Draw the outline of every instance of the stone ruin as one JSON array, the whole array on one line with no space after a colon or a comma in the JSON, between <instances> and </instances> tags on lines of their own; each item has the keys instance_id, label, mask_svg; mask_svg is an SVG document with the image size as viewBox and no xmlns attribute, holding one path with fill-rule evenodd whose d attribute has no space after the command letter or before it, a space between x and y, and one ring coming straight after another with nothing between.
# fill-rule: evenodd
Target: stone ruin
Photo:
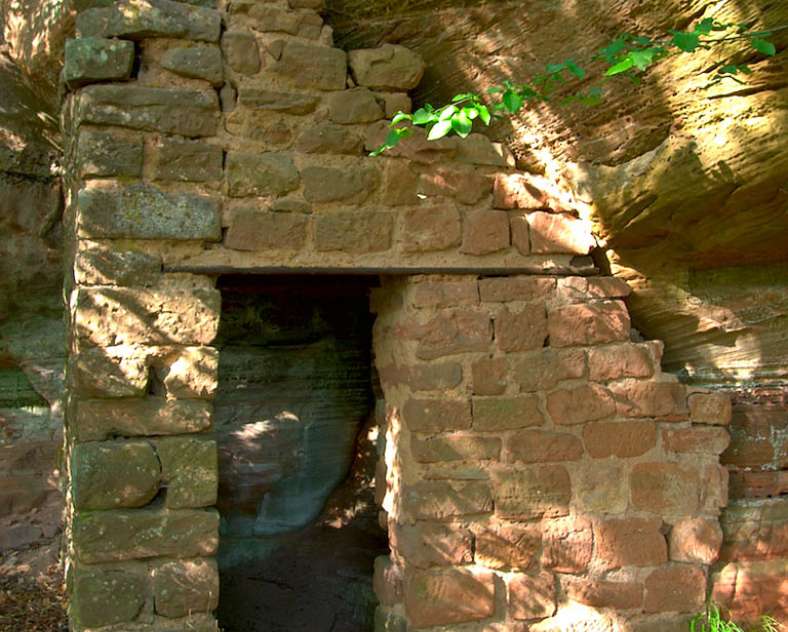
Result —
<instances>
[{"instance_id":1,"label":"stone ruin","mask_svg":"<svg viewBox=\"0 0 788 632\"><path fill-rule=\"evenodd\" d=\"M68 471L67 574L73 631L216 631L220 576L219 545L237 539L243 549L252 537L281 537L314 521L351 468L355 443L371 432L368 416L377 424L371 452L380 522L390 548L374 561L376 632L677 631L706 603L709 571L723 541L718 517L727 500L727 472L718 462L729 441L730 403L726 396L687 387L660 370L661 343L639 341L629 325L626 283L601 274L589 256L596 243L578 200L544 177L518 171L508 150L480 135L429 143L417 136L379 159L366 156L385 136L387 117L411 105L407 94L424 72L422 59L400 46L345 52L332 46L331 30L319 15L323 0L237 0L218 10L211 1L77 1L76 36L65 45L64 104L68 326L67 467ZM226 563L244 563L244 551L234 550ZM356 629L335 618L332 630Z\"/></svg>"}]
</instances>

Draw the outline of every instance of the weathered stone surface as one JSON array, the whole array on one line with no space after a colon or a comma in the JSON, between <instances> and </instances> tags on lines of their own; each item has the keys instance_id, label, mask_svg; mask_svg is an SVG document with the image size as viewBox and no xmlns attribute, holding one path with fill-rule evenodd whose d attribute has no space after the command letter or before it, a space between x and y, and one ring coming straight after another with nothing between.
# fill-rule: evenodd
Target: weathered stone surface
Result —
<instances>
[{"instance_id":1,"label":"weathered stone surface","mask_svg":"<svg viewBox=\"0 0 788 632\"><path fill-rule=\"evenodd\" d=\"M221 27L221 19L218 11L169 0L121 0L108 6L91 8L81 12L77 17L77 31L80 37L124 37L135 39L158 37L171 37L213 42L218 41Z\"/></svg>"},{"instance_id":2,"label":"weathered stone surface","mask_svg":"<svg viewBox=\"0 0 788 632\"><path fill-rule=\"evenodd\" d=\"M464 305L477 305L479 302L477 284L476 280L471 278L426 277L423 282L416 284L410 296L410 303L417 308L435 308L452 307Z\"/></svg>"},{"instance_id":3,"label":"weathered stone surface","mask_svg":"<svg viewBox=\"0 0 788 632\"><path fill-rule=\"evenodd\" d=\"M656 566L667 562L667 544L660 530L661 520L657 518L651 519L630 517L596 521L594 525L596 547L595 552L596 561L605 569L614 569L626 566Z\"/></svg>"},{"instance_id":4,"label":"weathered stone surface","mask_svg":"<svg viewBox=\"0 0 788 632\"><path fill-rule=\"evenodd\" d=\"M74 505L79 510L124 508L122 507L142 507L155 497L158 492L161 478L161 467L154 448L150 443L139 441L124 441L122 442L88 443L78 445L74 448L71 470Z\"/></svg>"},{"instance_id":5,"label":"weathered stone surface","mask_svg":"<svg viewBox=\"0 0 788 632\"><path fill-rule=\"evenodd\" d=\"M517 174L500 174L496 176L494 187L494 197L493 204L495 208L504 209L520 209L533 211L543 209L564 210L562 202L558 197L556 185L545 177L527 173L519 173Z\"/></svg>"},{"instance_id":6,"label":"weathered stone surface","mask_svg":"<svg viewBox=\"0 0 788 632\"><path fill-rule=\"evenodd\" d=\"M413 525L397 525L393 532L391 539L391 544L398 554L403 556L408 564L412 564L419 568L428 568L436 566L459 566L473 563L473 539L471 533L465 529L452 526L433 523L420 522Z\"/></svg>"},{"instance_id":7,"label":"weathered stone surface","mask_svg":"<svg viewBox=\"0 0 788 632\"><path fill-rule=\"evenodd\" d=\"M382 119L385 114L374 94L367 88L360 87L354 89L337 92L329 96L327 100L329 118L333 123L346 124L369 123Z\"/></svg>"},{"instance_id":8,"label":"weathered stone surface","mask_svg":"<svg viewBox=\"0 0 788 632\"><path fill-rule=\"evenodd\" d=\"M657 433L656 424L652 421L641 421L632 420L621 422L592 422L585 425L583 429L583 441L590 456L594 458L607 458L613 456L620 458L633 458L644 454L655 447L657 442Z\"/></svg>"},{"instance_id":9,"label":"weathered stone surface","mask_svg":"<svg viewBox=\"0 0 788 632\"><path fill-rule=\"evenodd\" d=\"M537 303L523 308L513 312L508 309L502 310L495 318L495 337L499 348L504 352L530 351L544 347L548 334L548 322L546 312L543 304Z\"/></svg>"},{"instance_id":10,"label":"weathered stone surface","mask_svg":"<svg viewBox=\"0 0 788 632\"><path fill-rule=\"evenodd\" d=\"M699 475L695 469L674 463L638 463L633 467L631 475L632 502L639 509L662 515L691 515L697 511L699 506L700 484Z\"/></svg>"},{"instance_id":11,"label":"weathered stone surface","mask_svg":"<svg viewBox=\"0 0 788 632\"><path fill-rule=\"evenodd\" d=\"M236 72L245 75L253 75L260 71L261 66L260 53L256 38L252 33L245 31L234 31L230 30L223 34L221 44L224 59L231 69Z\"/></svg>"},{"instance_id":12,"label":"weathered stone surface","mask_svg":"<svg viewBox=\"0 0 788 632\"><path fill-rule=\"evenodd\" d=\"M537 212L527 215L531 246L531 252L540 254L561 253L568 253L581 255L588 254L595 245L595 241L589 223L564 214L558 214Z\"/></svg>"},{"instance_id":13,"label":"weathered stone surface","mask_svg":"<svg viewBox=\"0 0 788 632\"><path fill-rule=\"evenodd\" d=\"M414 432L439 432L449 430L462 430L469 429L472 425L470 403L466 400L436 399L409 399L403 407L404 420L410 430Z\"/></svg>"},{"instance_id":14,"label":"weathered stone surface","mask_svg":"<svg viewBox=\"0 0 788 632\"><path fill-rule=\"evenodd\" d=\"M579 460L584 453L583 444L576 435L539 430L525 430L516 433L507 438L505 456L507 462L537 463L548 462L570 462Z\"/></svg>"},{"instance_id":15,"label":"weathered stone surface","mask_svg":"<svg viewBox=\"0 0 788 632\"><path fill-rule=\"evenodd\" d=\"M127 349L117 350L113 352L104 349L89 348L81 350L70 358L71 382L73 392L83 397L113 398L142 396L147 389L149 374L144 354Z\"/></svg>"},{"instance_id":16,"label":"weathered stone surface","mask_svg":"<svg viewBox=\"0 0 788 632\"><path fill-rule=\"evenodd\" d=\"M738 621L746 621L756 624L763 613L780 613L785 621L785 597L781 581L775 581L775 578L784 578L785 561L780 559L756 561L726 564L712 575L713 590L712 599L728 610L731 617Z\"/></svg>"},{"instance_id":17,"label":"weathered stone surface","mask_svg":"<svg viewBox=\"0 0 788 632\"><path fill-rule=\"evenodd\" d=\"M346 87L347 69L347 55L343 50L305 43L295 40L288 40L281 46L281 52L267 68L270 72L297 83L301 87L311 87L323 90L342 90Z\"/></svg>"},{"instance_id":18,"label":"weathered stone surface","mask_svg":"<svg viewBox=\"0 0 788 632\"><path fill-rule=\"evenodd\" d=\"M578 516L568 516L568 517L551 520L544 524L543 538L542 567L558 573L566 573L579 574L586 571L591 561L594 537L591 522L586 518Z\"/></svg>"},{"instance_id":19,"label":"weathered stone surface","mask_svg":"<svg viewBox=\"0 0 788 632\"><path fill-rule=\"evenodd\" d=\"M424 74L425 66L424 62L419 55L402 46L387 44L375 49L352 50L349 55L350 68L354 79L358 85L383 90L408 90L416 87Z\"/></svg>"},{"instance_id":20,"label":"weathered stone surface","mask_svg":"<svg viewBox=\"0 0 788 632\"><path fill-rule=\"evenodd\" d=\"M723 453L730 444L730 436L725 428L714 428L692 427L679 429L667 429L662 432L663 447L667 450L678 453L709 454L719 455Z\"/></svg>"},{"instance_id":21,"label":"weathered stone surface","mask_svg":"<svg viewBox=\"0 0 788 632\"><path fill-rule=\"evenodd\" d=\"M281 196L298 188L300 180L298 171L289 155L276 153L265 153L261 154L232 151L227 154L227 172L228 192L231 197L265 196Z\"/></svg>"},{"instance_id":22,"label":"weathered stone surface","mask_svg":"<svg viewBox=\"0 0 788 632\"><path fill-rule=\"evenodd\" d=\"M524 570L530 567L537 557L542 543L542 532L540 526L536 524L514 524L493 522L483 526L476 535L475 542L475 561L485 567L500 570Z\"/></svg>"},{"instance_id":23,"label":"weathered stone surface","mask_svg":"<svg viewBox=\"0 0 788 632\"><path fill-rule=\"evenodd\" d=\"M95 130L82 130L79 135L77 153L77 161L80 174L84 176L117 176L138 177L142 174L143 160L143 144L141 138L130 138L110 132Z\"/></svg>"},{"instance_id":24,"label":"weathered stone surface","mask_svg":"<svg viewBox=\"0 0 788 632\"><path fill-rule=\"evenodd\" d=\"M460 364L451 362L426 364L398 367L379 367L378 371L383 385L393 385L405 383L415 391L446 391L458 386L463 380L463 370Z\"/></svg>"},{"instance_id":25,"label":"weathered stone surface","mask_svg":"<svg viewBox=\"0 0 788 632\"><path fill-rule=\"evenodd\" d=\"M317 203L344 202L353 202L360 203L366 200L378 187L380 183L380 175L377 169L370 166L343 168L315 166L303 168L302 175L304 186L304 196L308 201Z\"/></svg>"},{"instance_id":26,"label":"weathered stone surface","mask_svg":"<svg viewBox=\"0 0 788 632\"><path fill-rule=\"evenodd\" d=\"M590 349L588 354L589 378L594 381L608 381L626 377L643 378L651 377L655 371L655 362L652 353L652 344L630 344L626 343Z\"/></svg>"},{"instance_id":27,"label":"weathered stone surface","mask_svg":"<svg viewBox=\"0 0 788 632\"><path fill-rule=\"evenodd\" d=\"M490 254L510 247L509 220L506 212L479 210L470 212L465 215L463 226L463 239L460 251L465 254L478 255Z\"/></svg>"},{"instance_id":28,"label":"weathered stone surface","mask_svg":"<svg viewBox=\"0 0 788 632\"><path fill-rule=\"evenodd\" d=\"M411 206L420 202L417 191L419 176L408 161L398 160L384 160L383 179L381 187L381 196L388 206Z\"/></svg>"},{"instance_id":29,"label":"weathered stone surface","mask_svg":"<svg viewBox=\"0 0 788 632\"><path fill-rule=\"evenodd\" d=\"M646 613L669 612L695 612L702 608L706 598L706 576L700 568L684 565L662 567L653 571L645 580L645 594L644 609Z\"/></svg>"},{"instance_id":30,"label":"weathered stone surface","mask_svg":"<svg viewBox=\"0 0 788 632\"><path fill-rule=\"evenodd\" d=\"M403 585L402 568L393 563L390 555L376 557L374 564L373 586L376 596L381 604L385 606L393 606L400 602L402 598Z\"/></svg>"},{"instance_id":31,"label":"weathered stone surface","mask_svg":"<svg viewBox=\"0 0 788 632\"><path fill-rule=\"evenodd\" d=\"M78 560L85 563L107 562L158 557L197 557L213 555L217 550L219 517L215 510L173 510L137 509L133 510L116 510L96 512L81 512L74 519L73 533L75 552Z\"/></svg>"},{"instance_id":32,"label":"weathered stone surface","mask_svg":"<svg viewBox=\"0 0 788 632\"><path fill-rule=\"evenodd\" d=\"M478 283L481 300L487 302L535 301L547 298L555 288L555 279L543 277L511 276L501 277L480 278Z\"/></svg>"},{"instance_id":33,"label":"weathered stone surface","mask_svg":"<svg viewBox=\"0 0 788 632\"><path fill-rule=\"evenodd\" d=\"M681 384L674 382L648 382L638 381L611 385L610 389L616 400L616 406L619 414L632 417L646 417L685 418L688 412L687 405L686 388Z\"/></svg>"},{"instance_id":34,"label":"weathered stone surface","mask_svg":"<svg viewBox=\"0 0 788 632\"><path fill-rule=\"evenodd\" d=\"M541 619L553 615L556 609L555 581L553 574L543 571L536 575L517 575L508 581L509 599L509 613L513 618L518 620Z\"/></svg>"},{"instance_id":35,"label":"weathered stone surface","mask_svg":"<svg viewBox=\"0 0 788 632\"><path fill-rule=\"evenodd\" d=\"M224 244L227 248L244 251L264 251L272 249L280 249L299 250L306 242L307 217L299 213L280 213L263 211L253 208L241 208L233 210L231 223L224 240Z\"/></svg>"},{"instance_id":36,"label":"weathered stone surface","mask_svg":"<svg viewBox=\"0 0 788 632\"><path fill-rule=\"evenodd\" d=\"M493 501L488 484L482 481L459 482L455 481L420 481L407 487L404 493L403 501L406 511L416 519L421 520L443 520L450 518L477 514L490 513L493 508Z\"/></svg>"},{"instance_id":37,"label":"weathered stone surface","mask_svg":"<svg viewBox=\"0 0 788 632\"><path fill-rule=\"evenodd\" d=\"M556 424L565 425L575 425L608 417L616 413L616 406L609 390L594 384L587 384L575 387L556 390L548 394L546 407L549 414Z\"/></svg>"},{"instance_id":38,"label":"weathered stone surface","mask_svg":"<svg viewBox=\"0 0 788 632\"><path fill-rule=\"evenodd\" d=\"M89 37L70 40L65 45L65 59L63 71L63 79L71 88L90 83L104 81L121 81L130 78L134 59L134 46L132 42Z\"/></svg>"},{"instance_id":39,"label":"weathered stone surface","mask_svg":"<svg viewBox=\"0 0 788 632\"><path fill-rule=\"evenodd\" d=\"M223 175L223 152L221 147L196 141L180 140L169 138L160 138L155 148L154 179L165 181L194 182L217 182L221 180Z\"/></svg>"},{"instance_id":40,"label":"weathered stone surface","mask_svg":"<svg viewBox=\"0 0 788 632\"><path fill-rule=\"evenodd\" d=\"M630 332L630 319L625 304L619 301L604 301L590 304L571 305L554 309L549 312L549 333L551 346L562 347L568 346L601 344L628 340Z\"/></svg>"},{"instance_id":41,"label":"weathered stone surface","mask_svg":"<svg viewBox=\"0 0 788 632\"><path fill-rule=\"evenodd\" d=\"M430 360L445 356L468 352L488 350L492 337L492 324L488 314L480 312L456 311L443 311L427 323L419 333L418 338L417 357L424 360Z\"/></svg>"},{"instance_id":42,"label":"weathered stone surface","mask_svg":"<svg viewBox=\"0 0 788 632\"><path fill-rule=\"evenodd\" d=\"M205 288L189 290L157 290L122 288L83 288L76 291L74 325L76 335L98 346L110 346L116 344L210 344L216 336L220 306L220 296L218 291Z\"/></svg>"},{"instance_id":43,"label":"weathered stone surface","mask_svg":"<svg viewBox=\"0 0 788 632\"><path fill-rule=\"evenodd\" d=\"M199 437L168 437L155 440L154 445L161 467L161 477L166 486L165 506L171 509L179 509L208 507L216 504L218 479L218 456L216 440Z\"/></svg>"},{"instance_id":44,"label":"weathered stone surface","mask_svg":"<svg viewBox=\"0 0 788 632\"><path fill-rule=\"evenodd\" d=\"M201 195L167 193L153 186L144 184L134 184L120 188L96 188L82 189L78 195L79 213L79 234L84 237L101 238L162 239L183 240L196 239L217 240L221 237L219 204L216 199Z\"/></svg>"},{"instance_id":45,"label":"weathered stone surface","mask_svg":"<svg viewBox=\"0 0 788 632\"><path fill-rule=\"evenodd\" d=\"M540 517L557 517L567 514L571 495L571 482L566 468L562 465L542 465L521 470L507 469L496 469L491 471L492 486L496 515L509 519L528 519Z\"/></svg>"},{"instance_id":46,"label":"weathered stone surface","mask_svg":"<svg viewBox=\"0 0 788 632\"><path fill-rule=\"evenodd\" d=\"M443 250L458 245L462 238L460 214L454 206L450 205L411 207L403 213L402 247L405 252L414 253Z\"/></svg>"},{"instance_id":47,"label":"weathered stone surface","mask_svg":"<svg viewBox=\"0 0 788 632\"><path fill-rule=\"evenodd\" d=\"M626 467L623 462L607 460L605 461L590 461L575 465L572 471L572 484L578 509L587 512L595 512L615 514L620 514L625 511L629 503L629 484Z\"/></svg>"},{"instance_id":48,"label":"weathered stone surface","mask_svg":"<svg viewBox=\"0 0 788 632\"><path fill-rule=\"evenodd\" d=\"M727 425L731 422L732 412L731 397L726 393L695 393L688 396L688 402L690 409L690 419L693 423L697 423L717 425Z\"/></svg>"},{"instance_id":49,"label":"weathered stone surface","mask_svg":"<svg viewBox=\"0 0 788 632\"><path fill-rule=\"evenodd\" d=\"M200 612L212 612L218 606L219 592L219 573L215 559L195 559L166 562L156 566L153 573L153 590L154 608L157 613L170 618L177 618Z\"/></svg>"},{"instance_id":50,"label":"weathered stone surface","mask_svg":"<svg viewBox=\"0 0 788 632\"><path fill-rule=\"evenodd\" d=\"M298 137L295 146L296 150L305 153L352 155L360 155L363 145L363 139L359 133L337 124L327 123L321 123L304 129Z\"/></svg>"},{"instance_id":51,"label":"weathered stone surface","mask_svg":"<svg viewBox=\"0 0 788 632\"><path fill-rule=\"evenodd\" d=\"M555 350L547 348L546 349L530 352L526 354L515 356L512 361L512 372L514 381L519 385L522 391L550 390L564 380L579 378L585 374L585 353L580 350Z\"/></svg>"},{"instance_id":52,"label":"weathered stone surface","mask_svg":"<svg viewBox=\"0 0 788 632\"><path fill-rule=\"evenodd\" d=\"M610 608L618 610L627 610L640 608L642 604L644 588L642 584L634 582L595 580L572 580L568 582L562 582L565 593L573 601L599 608Z\"/></svg>"},{"instance_id":53,"label":"weathered stone surface","mask_svg":"<svg viewBox=\"0 0 788 632\"><path fill-rule=\"evenodd\" d=\"M459 461L470 461L474 462L498 459L501 451L502 442L500 438L467 434L468 433L453 433L422 437L414 435L411 441L411 447L414 459L421 463L429 463Z\"/></svg>"},{"instance_id":54,"label":"weathered stone surface","mask_svg":"<svg viewBox=\"0 0 788 632\"><path fill-rule=\"evenodd\" d=\"M81 122L102 125L113 125L148 131L157 131L193 137L214 135L218 125L219 103L215 92L199 91L173 88L168 89L138 86L131 84L122 84L88 86L80 92L77 116Z\"/></svg>"},{"instance_id":55,"label":"weathered stone surface","mask_svg":"<svg viewBox=\"0 0 788 632\"><path fill-rule=\"evenodd\" d=\"M356 212L335 212L318 215L315 219L314 232L315 249L319 252L339 251L356 254L387 251L391 248L394 220L391 213L371 210L368 209ZM309 197L306 190L304 195Z\"/></svg>"},{"instance_id":56,"label":"weathered stone surface","mask_svg":"<svg viewBox=\"0 0 788 632\"><path fill-rule=\"evenodd\" d=\"M77 282L83 285L95 285L148 286L153 285L161 278L161 259L157 256L141 252L118 250L93 245L85 248L77 253L74 268Z\"/></svg>"},{"instance_id":57,"label":"weathered stone surface","mask_svg":"<svg viewBox=\"0 0 788 632\"><path fill-rule=\"evenodd\" d=\"M473 397L473 428L478 431L486 432L516 429L544 425L544 416L540 410L539 401L536 396L520 396L518 397Z\"/></svg>"},{"instance_id":58,"label":"weathered stone surface","mask_svg":"<svg viewBox=\"0 0 788 632\"><path fill-rule=\"evenodd\" d=\"M170 351L163 351L153 364L157 377L163 385L167 395L171 398L180 399L212 399L217 389L219 356L219 350L214 347L192 346L190 347L177 347Z\"/></svg>"},{"instance_id":59,"label":"weathered stone surface","mask_svg":"<svg viewBox=\"0 0 788 632\"><path fill-rule=\"evenodd\" d=\"M476 395L499 395L505 392L508 381L508 364L506 358L483 358L472 363L472 375L473 393Z\"/></svg>"},{"instance_id":60,"label":"weathered stone surface","mask_svg":"<svg viewBox=\"0 0 788 632\"><path fill-rule=\"evenodd\" d=\"M320 102L320 98L314 94L280 92L262 88L244 87L239 92L239 103L243 106L256 110L263 110L296 115L304 115L312 113Z\"/></svg>"},{"instance_id":61,"label":"weathered stone surface","mask_svg":"<svg viewBox=\"0 0 788 632\"><path fill-rule=\"evenodd\" d=\"M161 57L160 62L162 67L184 77L205 80L215 86L221 86L223 82L223 66L221 50L215 46L169 48Z\"/></svg>"},{"instance_id":62,"label":"weathered stone surface","mask_svg":"<svg viewBox=\"0 0 788 632\"><path fill-rule=\"evenodd\" d=\"M124 436L171 435L204 431L211 427L211 406L209 402L194 400L169 400L154 398L133 400L87 400L77 403L73 430L75 437L81 441L103 440L116 435Z\"/></svg>"},{"instance_id":63,"label":"weathered stone surface","mask_svg":"<svg viewBox=\"0 0 788 632\"><path fill-rule=\"evenodd\" d=\"M129 564L114 564L101 566L79 565L75 568L70 614L77 625L86 628L94 628L116 624L130 623L136 619L143 609L149 592L147 570L143 565Z\"/></svg>"},{"instance_id":64,"label":"weathered stone surface","mask_svg":"<svg viewBox=\"0 0 788 632\"><path fill-rule=\"evenodd\" d=\"M489 177L479 173L475 170L452 165L453 166L436 166L421 175L418 186L418 193L427 196L440 196L452 198L465 205L472 205L479 202L488 195L491 187L491 181ZM496 215L487 215L496 225L499 231L503 222L497 211L483 211ZM484 233L481 226L477 226L474 232L483 237ZM490 237L494 238L495 231L490 231ZM504 232L508 234L508 229Z\"/></svg>"},{"instance_id":65,"label":"weathered stone surface","mask_svg":"<svg viewBox=\"0 0 788 632\"><path fill-rule=\"evenodd\" d=\"M450 570L411 572L406 575L404 597L405 609L411 624L418 628L439 625L449 625L488 618L494 612L494 595L495 591L492 572L473 572L457 569Z\"/></svg>"},{"instance_id":66,"label":"weathered stone surface","mask_svg":"<svg viewBox=\"0 0 788 632\"><path fill-rule=\"evenodd\" d=\"M696 563L710 565L717 560L723 540L723 532L717 520L699 517L682 520L676 523L670 531L670 558L675 561Z\"/></svg>"}]
</instances>

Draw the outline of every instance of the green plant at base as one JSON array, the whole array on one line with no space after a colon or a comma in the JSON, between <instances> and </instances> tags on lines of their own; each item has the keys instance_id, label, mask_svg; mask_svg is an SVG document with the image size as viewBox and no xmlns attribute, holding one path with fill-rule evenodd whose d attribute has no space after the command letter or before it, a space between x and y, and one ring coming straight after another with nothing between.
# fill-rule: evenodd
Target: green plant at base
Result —
<instances>
[{"instance_id":1,"label":"green plant at base","mask_svg":"<svg viewBox=\"0 0 788 632\"><path fill-rule=\"evenodd\" d=\"M551 101L557 91L565 87L571 82L583 82L590 74L571 58L560 63L547 65L545 71L525 83L505 82L488 90L487 100L477 93L468 92L454 96L449 104L436 108L428 104L412 113L398 112L392 118L388 135L383 144L369 155L377 156L395 147L404 139L411 135L414 127L424 128L430 142L452 134L464 138L472 132L476 120L489 127L493 118L516 114L527 104ZM623 76L637 83L650 67L666 57L681 54L692 54L699 50L708 50L728 42L745 41L751 50L768 57L776 55L776 46L767 38L775 32L788 29L788 24L756 32L751 25L721 23L712 18L705 18L688 31L671 31L664 38L656 39L625 33L620 35L597 53L593 59L603 61L606 67L599 81ZM558 102L563 105L575 103L592 106L602 103L604 95L601 85L594 85L589 88L562 95ZM713 68L712 85L727 79L742 84L741 77L753 73L747 64L719 63Z\"/></svg>"},{"instance_id":2,"label":"green plant at base","mask_svg":"<svg viewBox=\"0 0 788 632\"><path fill-rule=\"evenodd\" d=\"M731 621L727 621L723 618L717 605L711 602L705 612L694 616L690 622L690 632L746 632L739 625ZM774 618L764 615L761 619L758 627L752 629L750 632L779 632L783 628Z\"/></svg>"}]
</instances>

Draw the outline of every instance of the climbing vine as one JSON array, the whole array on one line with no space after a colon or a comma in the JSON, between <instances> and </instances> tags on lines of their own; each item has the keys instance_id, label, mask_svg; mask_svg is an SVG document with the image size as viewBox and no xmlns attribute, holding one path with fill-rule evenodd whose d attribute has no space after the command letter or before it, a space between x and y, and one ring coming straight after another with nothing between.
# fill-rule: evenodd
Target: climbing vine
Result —
<instances>
[{"instance_id":1,"label":"climbing vine","mask_svg":"<svg viewBox=\"0 0 788 632\"><path fill-rule=\"evenodd\" d=\"M589 88L566 92L564 88L591 78L591 72L572 59L547 65L544 71L524 83L505 82L488 90L485 96L472 92L458 94L447 104L437 108L427 104L412 113L398 112L391 119L389 132L383 144L369 155L377 156L394 147L413 133L413 128L424 128L430 142L453 134L464 139L471 133L477 121L488 127L495 118L515 115L527 105L555 100L556 92L563 90L558 102L562 105L577 103L588 106L600 105L604 99L603 81L622 76L637 84L650 67L669 56L694 53L699 50L709 50L731 42L742 42L749 49L767 57L776 55L776 47L769 37L778 31L788 29L788 24L765 30L754 30L751 25L722 23L712 18L706 18L696 23L691 31L670 31L666 36L657 39L626 33L620 35L594 55L591 61L602 61L604 69ZM718 62L712 68L712 85L728 79L743 84L743 79L753 72L748 64Z\"/></svg>"}]
</instances>

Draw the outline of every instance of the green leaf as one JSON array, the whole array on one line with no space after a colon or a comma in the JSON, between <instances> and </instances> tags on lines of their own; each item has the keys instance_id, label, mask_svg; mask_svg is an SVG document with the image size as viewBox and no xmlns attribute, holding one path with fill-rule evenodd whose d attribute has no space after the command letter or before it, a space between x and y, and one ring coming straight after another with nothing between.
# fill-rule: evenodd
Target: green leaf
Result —
<instances>
[{"instance_id":1,"label":"green leaf","mask_svg":"<svg viewBox=\"0 0 788 632\"><path fill-rule=\"evenodd\" d=\"M427 137L427 141L432 141L437 140L444 137L451 131L452 127L452 120L441 120L431 128Z\"/></svg>"},{"instance_id":2,"label":"green leaf","mask_svg":"<svg viewBox=\"0 0 788 632\"><path fill-rule=\"evenodd\" d=\"M451 119L458 111L457 107L453 105L445 106L440 112L439 118L438 116L439 121L443 121Z\"/></svg>"},{"instance_id":3,"label":"green leaf","mask_svg":"<svg viewBox=\"0 0 788 632\"><path fill-rule=\"evenodd\" d=\"M412 115L412 120L415 125L425 125L435 120L435 116L434 112L426 110L425 108L420 108Z\"/></svg>"},{"instance_id":4,"label":"green leaf","mask_svg":"<svg viewBox=\"0 0 788 632\"><path fill-rule=\"evenodd\" d=\"M410 122L413 118L412 115L408 114L404 112L400 111L400 112L396 113L392 120L390 124L392 127L406 120Z\"/></svg>"},{"instance_id":5,"label":"green leaf","mask_svg":"<svg viewBox=\"0 0 788 632\"><path fill-rule=\"evenodd\" d=\"M403 138L410 136L411 130L407 128L392 128L389 132L383 144L368 155L375 157L379 156L386 151L397 146Z\"/></svg>"},{"instance_id":6,"label":"green leaf","mask_svg":"<svg viewBox=\"0 0 788 632\"><path fill-rule=\"evenodd\" d=\"M605 73L606 76L612 76L623 73L630 69L634 66L634 62L630 54L625 57L620 61L608 69Z\"/></svg>"},{"instance_id":7,"label":"green leaf","mask_svg":"<svg viewBox=\"0 0 788 632\"><path fill-rule=\"evenodd\" d=\"M695 27L694 32L699 35L708 35L714 29L715 23L714 18L703 18Z\"/></svg>"},{"instance_id":8,"label":"green leaf","mask_svg":"<svg viewBox=\"0 0 788 632\"><path fill-rule=\"evenodd\" d=\"M472 122L468 117L463 110L456 114L451 120L451 127L461 138L465 138L472 132Z\"/></svg>"},{"instance_id":9,"label":"green leaf","mask_svg":"<svg viewBox=\"0 0 788 632\"><path fill-rule=\"evenodd\" d=\"M762 38L752 38L750 42L752 47L759 52L763 54L768 56L772 56L776 55L776 48L774 44Z\"/></svg>"},{"instance_id":10,"label":"green leaf","mask_svg":"<svg viewBox=\"0 0 788 632\"><path fill-rule=\"evenodd\" d=\"M568 71L573 75L582 81L585 77L587 73L572 60L566 60L565 65Z\"/></svg>"},{"instance_id":11,"label":"green leaf","mask_svg":"<svg viewBox=\"0 0 788 632\"><path fill-rule=\"evenodd\" d=\"M478 118L479 114L477 106L465 106L461 111L465 116L471 120Z\"/></svg>"},{"instance_id":12,"label":"green leaf","mask_svg":"<svg viewBox=\"0 0 788 632\"><path fill-rule=\"evenodd\" d=\"M455 103L462 101L474 99L476 98L476 95L472 93L463 93L456 95L452 98L452 102Z\"/></svg>"},{"instance_id":13,"label":"green leaf","mask_svg":"<svg viewBox=\"0 0 788 632\"><path fill-rule=\"evenodd\" d=\"M642 71L648 68L653 62L656 50L652 48L641 50L634 50L629 53L629 55L635 67Z\"/></svg>"},{"instance_id":14,"label":"green leaf","mask_svg":"<svg viewBox=\"0 0 788 632\"><path fill-rule=\"evenodd\" d=\"M494 86L487 89L487 93L491 95L502 93L504 91L502 87L498 86Z\"/></svg>"},{"instance_id":15,"label":"green leaf","mask_svg":"<svg viewBox=\"0 0 788 632\"><path fill-rule=\"evenodd\" d=\"M478 109L479 117L485 125L489 126L491 119L491 115L489 109L484 105L479 105L477 109Z\"/></svg>"},{"instance_id":16,"label":"green leaf","mask_svg":"<svg viewBox=\"0 0 788 632\"><path fill-rule=\"evenodd\" d=\"M620 36L614 40L600 51L600 53L607 63L611 64L615 63L620 53L622 53L626 48L626 41Z\"/></svg>"},{"instance_id":17,"label":"green leaf","mask_svg":"<svg viewBox=\"0 0 788 632\"><path fill-rule=\"evenodd\" d=\"M548 74L555 74L559 73L564 69L565 65L563 64L547 64L546 69Z\"/></svg>"},{"instance_id":18,"label":"green leaf","mask_svg":"<svg viewBox=\"0 0 788 632\"><path fill-rule=\"evenodd\" d=\"M692 32L673 32L672 42L676 47L685 52L693 52L698 48L700 41L700 37L698 33Z\"/></svg>"},{"instance_id":19,"label":"green leaf","mask_svg":"<svg viewBox=\"0 0 788 632\"><path fill-rule=\"evenodd\" d=\"M522 108L524 101L520 95L512 90L507 90L502 97L502 101L506 109L513 114L517 112Z\"/></svg>"}]
</instances>

